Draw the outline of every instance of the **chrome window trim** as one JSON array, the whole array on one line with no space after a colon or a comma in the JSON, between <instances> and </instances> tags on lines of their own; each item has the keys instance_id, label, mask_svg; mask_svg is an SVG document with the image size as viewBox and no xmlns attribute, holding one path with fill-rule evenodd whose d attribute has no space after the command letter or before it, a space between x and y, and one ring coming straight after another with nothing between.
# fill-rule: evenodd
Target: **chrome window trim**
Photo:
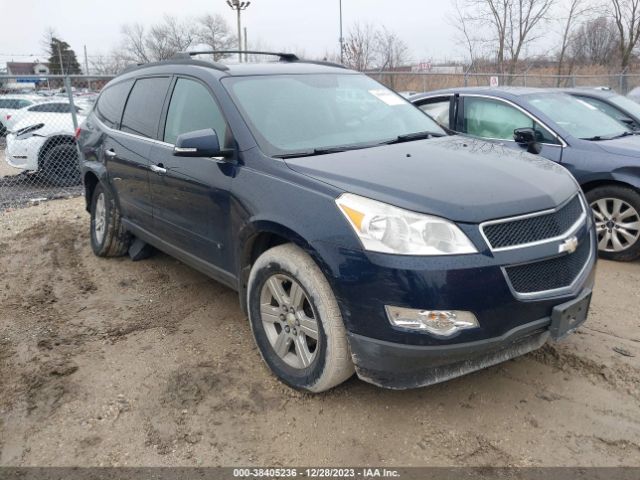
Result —
<instances>
[{"instance_id":1,"label":"chrome window trim","mask_svg":"<svg viewBox=\"0 0 640 480\"><path fill-rule=\"evenodd\" d=\"M123 135L132 138L156 144L173 148L176 145L162 141L145 137L127 132L111 128L105 124L95 115L94 116L93 121L99 124L103 128L111 133Z\"/></svg>"},{"instance_id":2,"label":"chrome window trim","mask_svg":"<svg viewBox=\"0 0 640 480\"><path fill-rule=\"evenodd\" d=\"M503 275L511 292L517 300L531 300L546 297L559 296L572 293L577 285L582 281L586 271L594 262L594 244L593 235L589 234L589 255L584 265L570 285L559 288L526 293L517 292L513 286L506 270L506 268L533 264L559 257L564 255L535 260L523 263L504 266L501 267ZM572 255L572 253L565 255Z\"/></svg>"},{"instance_id":3,"label":"chrome window trim","mask_svg":"<svg viewBox=\"0 0 640 480\"><path fill-rule=\"evenodd\" d=\"M500 252L542 245L562 240L569 236L580 228L587 218L587 207L581 195L577 193L571 197L559 206L553 209L549 209L522 215L486 221L479 225L481 235L488 246L491 252ZM524 219L551 214L558 211L563 208L572 201L577 195L582 208L582 213L576 221L566 231L559 235L545 239L504 247L493 248L493 247L483 231L485 226L512 222Z\"/></svg>"},{"instance_id":4,"label":"chrome window trim","mask_svg":"<svg viewBox=\"0 0 640 480\"><path fill-rule=\"evenodd\" d=\"M460 92L459 97L471 97L491 99L505 103L517 109L544 128L561 143L559 145L544 142L540 142L540 145L560 147L567 147L568 145L560 135L539 119L528 111L510 100L490 95L483 94L461 93ZM479 137L456 131L458 133L465 135L469 135L470 137L494 141L510 142L515 143L513 140L493 138L489 137ZM443 96L442 94L438 95L433 95L420 98L415 103L425 100L436 98Z\"/></svg>"}]
</instances>

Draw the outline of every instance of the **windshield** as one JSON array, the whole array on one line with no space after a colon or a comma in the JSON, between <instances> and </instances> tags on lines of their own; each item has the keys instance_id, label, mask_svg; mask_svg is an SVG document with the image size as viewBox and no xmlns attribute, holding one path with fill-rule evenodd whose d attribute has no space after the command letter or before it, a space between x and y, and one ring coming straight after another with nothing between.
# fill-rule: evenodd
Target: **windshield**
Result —
<instances>
[{"instance_id":1,"label":"windshield","mask_svg":"<svg viewBox=\"0 0 640 480\"><path fill-rule=\"evenodd\" d=\"M630 99L620 95L616 95L609 98L610 102L626 111L631 115L637 119L640 119L640 104Z\"/></svg>"},{"instance_id":2,"label":"windshield","mask_svg":"<svg viewBox=\"0 0 640 480\"><path fill-rule=\"evenodd\" d=\"M527 95L529 103L549 117L558 125L575 137L586 139L604 139L616 137L624 134L630 130L585 101L562 93Z\"/></svg>"},{"instance_id":3,"label":"windshield","mask_svg":"<svg viewBox=\"0 0 640 480\"><path fill-rule=\"evenodd\" d=\"M348 147L354 148L382 143L403 136L427 131L440 135L446 134L433 120L402 97L366 76L357 74L308 74L304 75L287 75L232 77L224 78L224 83L264 152L272 156L325 149Z\"/></svg>"}]
</instances>

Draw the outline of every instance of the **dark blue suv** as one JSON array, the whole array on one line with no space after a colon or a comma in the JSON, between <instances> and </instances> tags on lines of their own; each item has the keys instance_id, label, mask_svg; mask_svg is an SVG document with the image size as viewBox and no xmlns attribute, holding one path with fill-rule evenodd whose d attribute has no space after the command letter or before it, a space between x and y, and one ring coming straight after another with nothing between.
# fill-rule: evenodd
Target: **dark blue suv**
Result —
<instances>
[{"instance_id":1,"label":"dark blue suv","mask_svg":"<svg viewBox=\"0 0 640 480\"><path fill-rule=\"evenodd\" d=\"M91 245L96 255L141 257L150 244L237 290L261 354L272 371L289 386L319 393L344 381L355 372L365 381L390 388L408 388L436 383L518 356L568 334L587 318L596 258L594 223L576 180L561 166L540 158L487 143L447 136L435 122L398 95L368 77L335 65L304 61L283 53L276 62L228 66L182 54L173 60L137 67L109 82L78 134L87 204L91 217Z\"/></svg>"}]
</instances>

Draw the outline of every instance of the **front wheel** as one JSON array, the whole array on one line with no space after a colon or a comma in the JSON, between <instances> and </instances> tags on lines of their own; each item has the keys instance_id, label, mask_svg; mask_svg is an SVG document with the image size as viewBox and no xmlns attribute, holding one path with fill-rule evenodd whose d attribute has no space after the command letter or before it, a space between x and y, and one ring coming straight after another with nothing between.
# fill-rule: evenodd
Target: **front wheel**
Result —
<instances>
[{"instance_id":1,"label":"front wheel","mask_svg":"<svg viewBox=\"0 0 640 480\"><path fill-rule=\"evenodd\" d=\"M312 392L321 392L336 386L352 376L354 370L349 351L346 332L335 297L324 275L308 254L294 244L285 244L273 248L262 254L252 267L249 279L247 298L249 317L255 340L265 362L278 378L291 387Z\"/></svg>"},{"instance_id":2,"label":"front wheel","mask_svg":"<svg viewBox=\"0 0 640 480\"><path fill-rule=\"evenodd\" d=\"M593 189L585 194L594 214L598 239L598 248L600 257L620 261L632 261L640 256L640 194L633 189L617 186L604 186Z\"/></svg>"}]
</instances>

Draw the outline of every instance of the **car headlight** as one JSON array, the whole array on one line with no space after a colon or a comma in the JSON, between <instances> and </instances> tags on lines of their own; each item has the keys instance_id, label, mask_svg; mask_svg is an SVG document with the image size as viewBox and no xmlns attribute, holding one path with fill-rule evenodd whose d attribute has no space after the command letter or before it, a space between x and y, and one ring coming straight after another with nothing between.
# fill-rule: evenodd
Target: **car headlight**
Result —
<instances>
[{"instance_id":1,"label":"car headlight","mask_svg":"<svg viewBox=\"0 0 640 480\"><path fill-rule=\"evenodd\" d=\"M455 224L442 218L410 211L353 194L345 193L336 199L336 203L355 231L366 250L378 252L406 255L451 255L477 253L477 249L463 232Z\"/></svg>"},{"instance_id":2,"label":"car headlight","mask_svg":"<svg viewBox=\"0 0 640 480\"><path fill-rule=\"evenodd\" d=\"M44 124L40 123L35 125L29 126L18 130L14 132L16 136L17 137L24 136L28 134L32 133L44 127Z\"/></svg>"}]
</instances>

